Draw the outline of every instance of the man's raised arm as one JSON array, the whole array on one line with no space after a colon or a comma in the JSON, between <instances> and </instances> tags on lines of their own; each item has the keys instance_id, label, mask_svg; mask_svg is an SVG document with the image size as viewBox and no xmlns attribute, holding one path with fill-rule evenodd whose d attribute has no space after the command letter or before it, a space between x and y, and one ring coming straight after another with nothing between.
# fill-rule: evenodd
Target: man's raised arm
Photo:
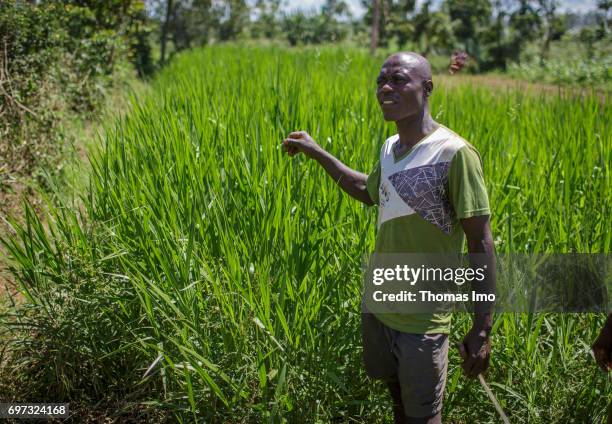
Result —
<instances>
[{"instance_id":1,"label":"man's raised arm","mask_svg":"<svg viewBox=\"0 0 612 424\"><path fill-rule=\"evenodd\" d=\"M325 170L330 177L347 193L356 199L370 206L374 204L366 188L367 175L354 170L344 164L316 143L308 133L303 131L290 133L286 139L282 142L283 149L287 152L290 157L302 152L308 157L317 161Z\"/></svg>"}]
</instances>

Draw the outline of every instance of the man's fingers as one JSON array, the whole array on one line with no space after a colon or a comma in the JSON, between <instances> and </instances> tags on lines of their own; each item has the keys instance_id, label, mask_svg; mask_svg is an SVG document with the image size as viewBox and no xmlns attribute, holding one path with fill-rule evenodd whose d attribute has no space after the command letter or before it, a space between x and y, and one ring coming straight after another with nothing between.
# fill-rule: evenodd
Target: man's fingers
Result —
<instances>
[{"instance_id":1,"label":"man's fingers","mask_svg":"<svg viewBox=\"0 0 612 424\"><path fill-rule=\"evenodd\" d=\"M490 353L479 352L478 354L472 354L468 353L467 349L464 343L457 343L457 347L462 358L463 362L461 365L464 372L468 377L475 377L479 374L484 372L488 369L489 363Z\"/></svg>"},{"instance_id":2,"label":"man's fingers","mask_svg":"<svg viewBox=\"0 0 612 424\"><path fill-rule=\"evenodd\" d=\"M464 343L457 343L457 347L459 351L460 355L463 360L463 362L461 365L464 372L468 377L473 377L477 375L473 373L473 368L475 364L476 357L472 355L469 355L465 346Z\"/></svg>"},{"instance_id":3,"label":"man's fingers","mask_svg":"<svg viewBox=\"0 0 612 424\"><path fill-rule=\"evenodd\" d=\"M479 355L477 359L477 363L474 371L475 371L476 375L484 373L488 368L490 363L490 352L484 351L482 351L480 355Z\"/></svg>"},{"instance_id":4,"label":"man's fingers","mask_svg":"<svg viewBox=\"0 0 612 424\"><path fill-rule=\"evenodd\" d=\"M467 356L467 352L463 343L457 343L457 345L456 345L459 351L461 358L465 360Z\"/></svg>"},{"instance_id":5,"label":"man's fingers","mask_svg":"<svg viewBox=\"0 0 612 424\"><path fill-rule=\"evenodd\" d=\"M472 370L475 364L476 359L475 355L469 353L465 343L459 343L459 349L460 353L463 359L462 368L467 376L473 377Z\"/></svg>"},{"instance_id":6,"label":"man's fingers","mask_svg":"<svg viewBox=\"0 0 612 424\"><path fill-rule=\"evenodd\" d=\"M283 140L283 144L290 146L294 146L296 147L300 145L301 140L294 138L288 137Z\"/></svg>"},{"instance_id":7,"label":"man's fingers","mask_svg":"<svg viewBox=\"0 0 612 424\"><path fill-rule=\"evenodd\" d=\"M288 138L295 138L299 139L303 138L305 133L302 131L297 131L295 132L291 132L288 136Z\"/></svg>"},{"instance_id":8,"label":"man's fingers","mask_svg":"<svg viewBox=\"0 0 612 424\"><path fill-rule=\"evenodd\" d=\"M300 152L298 145L294 140L290 139L284 139L282 143L282 149L287 152L289 156L293 156Z\"/></svg>"},{"instance_id":9,"label":"man's fingers","mask_svg":"<svg viewBox=\"0 0 612 424\"><path fill-rule=\"evenodd\" d=\"M487 354L483 363L483 368L481 372L481 373L486 372L490 365L490 354L491 353Z\"/></svg>"},{"instance_id":10,"label":"man's fingers","mask_svg":"<svg viewBox=\"0 0 612 424\"><path fill-rule=\"evenodd\" d=\"M282 145L283 145L283 149L287 151L288 152L290 156L292 156L300 152L299 146L300 146L298 141L294 139L288 138L283 140Z\"/></svg>"},{"instance_id":11,"label":"man's fingers","mask_svg":"<svg viewBox=\"0 0 612 424\"><path fill-rule=\"evenodd\" d=\"M474 367L472 368L472 372L475 377L476 375L484 373L487 369L489 364L489 360L488 355L484 357L477 357L475 363Z\"/></svg>"},{"instance_id":12,"label":"man's fingers","mask_svg":"<svg viewBox=\"0 0 612 424\"><path fill-rule=\"evenodd\" d=\"M462 365L462 367L466 375L470 377L474 377L478 374L477 369L478 358L474 355L470 354L467 359L466 359Z\"/></svg>"}]
</instances>

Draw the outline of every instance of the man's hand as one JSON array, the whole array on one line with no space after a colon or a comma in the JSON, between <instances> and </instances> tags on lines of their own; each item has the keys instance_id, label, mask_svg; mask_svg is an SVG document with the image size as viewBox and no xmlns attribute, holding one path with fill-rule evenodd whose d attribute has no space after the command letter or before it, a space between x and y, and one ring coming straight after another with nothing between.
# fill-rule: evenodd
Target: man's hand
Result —
<instances>
[{"instance_id":1,"label":"man's hand","mask_svg":"<svg viewBox=\"0 0 612 424\"><path fill-rule=\"evenodd\" d=\"M283 149L287 152L289 156L293 156L301 152L310 158L314 158L322 149L312 138L306 131L299 131L297 132L292 132L282 142Z\"/></svg>"},{"instance_id":2,"label":"man's hand","mask_svg":"<svg viewBox=\"0 0 612 424\"><path fill-rule=\"evenodd\" d=\"M593 345L592 350L596 361L600 368L605 372L612 370L612 314L610 314L599 335Z\"/></svg>"},{"instance_id":3,"label":"man's hand","mask_svg":"<svg viewBox=\"0 0 612 424\"><path fill-rule=\"evenodd\" d=\"M476 377L481 373L487 370L489 366L491 347L489 336L489 331L485 330L478 330L473 326L461 343L457 345L460 354L463 360L462 367L466 376L471 378Z\"/></svg>"}]
</instances>

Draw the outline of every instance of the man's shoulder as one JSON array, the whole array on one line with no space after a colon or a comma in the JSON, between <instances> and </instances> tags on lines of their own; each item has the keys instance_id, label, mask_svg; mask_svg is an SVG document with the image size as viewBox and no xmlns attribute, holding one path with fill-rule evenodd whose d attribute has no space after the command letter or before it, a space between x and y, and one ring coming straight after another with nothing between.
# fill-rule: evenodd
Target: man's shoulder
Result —
<instances>
[{"instance_id":1,"label":"man's shoulder","mask_svg":"<svg viewBox=\"0 0 612 424\"><path fill-rule=\"evenodd\" d=\"M463 137L451 129L443 125L440 126L441 131L440 138L440 142L441 148L447 152L447 157L453 158L457 153L463 153L481 155L476 147Z\"/></svg>"},{"instance_id":2,"label":"man's shoulder","mask_svg":"<svg viewBox=\"0 0 612 424\"><path fill-rule=\"evenodd\" d=\"M384 152L388 147L388 146L392 144L399 139L399 134L397 133L386 138L384 142L381 147L381 152Z\"/></svg>"}]
</instances>

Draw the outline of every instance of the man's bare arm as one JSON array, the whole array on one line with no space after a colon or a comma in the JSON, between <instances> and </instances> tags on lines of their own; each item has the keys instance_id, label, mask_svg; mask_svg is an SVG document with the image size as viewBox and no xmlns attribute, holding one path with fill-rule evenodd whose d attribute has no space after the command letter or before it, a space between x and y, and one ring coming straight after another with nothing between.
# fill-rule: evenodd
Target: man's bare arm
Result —
<instances>
[{"instance_id":1,"label":"man's bare arm","mask_svg":"<svg viewBox=\"0 0 612 424\"><path fill-rule=\"evenodd\" d=\"M291 156L293 156L299 153L303 153L308 157L317 161L325 170L330 177L347 193L356 199L368 205L373 205L374 203L370 197L366 187L367 175L354 170L344 164L316 143L309 134L303 131L290 133L286 139L284 139L282 144L285 151Z\"/></svg>"},{"instance_id":2,"label":"man's bare arm","mask_svg":"<svg viewBox=\"0 0 612 424\"><path fill-rule=\"evenodd\" d=\"M490 215L483 215L460 220L466 236L471 268L486 268L485 279L480 282L472 282L472 289L477 293L495 293L496 281L496 267L493 241L490 226ZM466 358L463 364L463 369L468 376L474 377L488 368L490 353L489 337L492 325L493 309L493 302L480 302L474 305L474 313L473 326L464 339L463 348L467 349Z\"/></svg>"}]
</instances>

